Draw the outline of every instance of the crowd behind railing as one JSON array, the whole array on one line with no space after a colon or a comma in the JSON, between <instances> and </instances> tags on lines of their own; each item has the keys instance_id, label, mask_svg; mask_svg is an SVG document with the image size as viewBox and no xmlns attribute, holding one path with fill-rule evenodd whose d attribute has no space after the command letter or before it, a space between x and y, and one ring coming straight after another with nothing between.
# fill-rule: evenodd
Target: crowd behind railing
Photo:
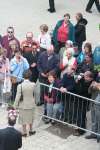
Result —
<instances>
[{"instance_id":1,"label":"crowd behind railing","mask_svg":"<svg viewBox=\"0 0 100 150\"><path fill-rule=\"evenodd\" d=\"M88 22L81 13L76 13L76 23L74 26L70 19L70 14L66 13L63 19L58 21L51 34L49 34L49 30L47 24L42 24L40 27L40 33L37 39L35 39L32 32L26 32L26 39L21 42L15 37L14 32L14 27L7 27L7 35L1 36L0 41L1 46L0 49L0 105L4 106L5 103L18 103L18 99L22 96L23 90L20 85L23 81L24 76L26 71L29 69L31 72L30 76L25 78L31 82L29 87L25 86L27 90L26 89L25 95L30 88L31 92L31 83L34 83L38 87L39 82L49 85L47 88L41 84L40 88L40 92L35 89L35 93L39 93L39 96L36 95L36 103L38 106L44 104L44 115L51 117L56 118L57 110L60 110L60 117L63 121L71 124L75 124L79 127L85 129L86 127L86 116L87 110L91 109L92 124L93 126L92 131L99 134L100 130L100 126L99 113L100 112L99 103L95 105L94 101L99 102L100 100L100 45L98 45L92 50L92 43L88 42L84 43L86 40L86 26ZM88 99L84 100L80 97L77 98L77 96L66 93L69 92L74 93L93 100L90 103ZM27 102L27 106L21 103L21 108L20 106L21 114L21 118L25 113L21 109L28 109L28 104ZM53 123L54 125L55 121L44 117L44 123ZM76 131L76 135L84 134L84 130L78 129ZM100 137L96 135L92 134L88 138L97 138L100 142ZM60 89L60 92L52 88L54 87ZM26 130L24 123L23 130ZM15 96L19 91L19 95ZM29 115L33 112L28 112ZM29 97L26 96L28 101ZM30 128L31 130L31 123ZM29 119L32 120L32 118Z\"/></svg>"}]
</instances>

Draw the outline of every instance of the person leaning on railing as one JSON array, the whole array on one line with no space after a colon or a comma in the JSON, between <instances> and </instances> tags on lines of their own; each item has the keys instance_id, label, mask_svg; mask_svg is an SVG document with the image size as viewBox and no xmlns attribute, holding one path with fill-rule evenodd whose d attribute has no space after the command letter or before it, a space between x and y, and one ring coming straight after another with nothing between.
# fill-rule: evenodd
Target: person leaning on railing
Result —
<instances>
[{"instance_id":1,"label":"person leaning on railing","mask_svg":"<svg viewBox=\"0 0 100 150\"><path fill-rule=\"evenodd\" d=\"M92 99L96 102L92 103L91 104L91 109L90 107L91 111L91 115L92 127L92 131L95 133L96 133L100 134L100 87L100 82L94 81L93 81L90 86L89 88L89 92L92 93ZM97 142L100 142L100 135L98 137L98 135L91 133L91 134L86 136L86 139L96 139L97 137Z\"/></svg>"},{"instance_id":2,"label":"person leaning on railing","mask_svg":"<svg viewBox=\"0 0 100 150\"><path fill-rule=\"evenodd\" d=\"M77 94L84 97L89 98L91 98L91 94L88 91L88 89L91 84L93 80L93 73L91 71L87 71L82 75L77 77L75 87L75 94ZM73 112L77 112L74 114L77 116L73 116L76 118L76 124L79 128L80 127L84 129L86 128L86 112L88 111L89 107L89 101L84 98L78 98L77 96L77 100L74 106L75 111ZM78 136L84 134L85 132L84 130L76 129L75 128L75 133L74 135Z\"/></svg>"},{"instance_id":3,"label":"person leaning on railing","mask_svg":"<svg viewBox=\"0 0 100 150\"><path fill-rule=\"evenodd\" d=\"M60 95L58 94L60 94L58 90L53 88L54 87L59 88L59 85L60 81L58 80L57 79L55 74L53 73L49 73L48 76L48 80L47 85L49 85L45 87L44 94L44 99L46 107L47 115L48 117L52 117L50 119L46 119L45 122L46 123L50 123L50 121L52 125L53 123L54 125L55 121L51 119L59 119L61 107L62 106L60 97L59 97Z\"/></svg>"}]
</instances>

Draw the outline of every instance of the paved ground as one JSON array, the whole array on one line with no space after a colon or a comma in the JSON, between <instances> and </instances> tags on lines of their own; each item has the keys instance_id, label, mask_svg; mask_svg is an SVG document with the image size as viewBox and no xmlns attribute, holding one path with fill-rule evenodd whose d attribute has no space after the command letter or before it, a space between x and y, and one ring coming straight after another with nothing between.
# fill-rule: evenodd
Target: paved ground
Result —
<instances>
[{"instance_id":1,"label":"paved ground","mask_svg":"<svg viewBox=\"0 0 100 150\"><path fill-rule=\"evenodd\" d=\"M34 127L34 130L36 130L36 134L35 135L30 137L28 136L27 138L23 138L23 147L20 149L23 150L57 150L55 149L62 150L95 150L99 150L100 148L100 144L97 144L96 140L87 140L83 137L86 135L78 137L73 136L72 131L72 129L67 126L59 124L55 126L51 126L51 124L46 125L42 122L41 118L40 113L41 108L37 107L36 111L36 115L33 127ZM6 110L5 110L1 108L0 111L0 128L5 127L6 127L7 121L6 123L7 114ZM21 130L21 126L17 124L16 127L19 130Z\"/></svg>"},{"instance_id":2,"label":"paved ground","mask_svg":"<svg viewBox=\"0 0 100 150\"><path fill-rule=\"evenodd\" d=\"M48 4L48 0L13 0L7 1L9 0L3 0L0 4L0 31L1 33L5 33L6 32L6 28L10 25L12 25L15 27L16 35L19 39L23 39L25 37L25 33L28 31L33 31L34 35L37 36L39 32L39 27L42 23L46 23L49 25L50 29L56 24L57 20L61 19L64 14L64 13L69 12L71 15L71 19L75 24L75 13L78 12L82 12L89 22L87 26L87 31L88 29L87 35L87 39L88 41L92 41L93 44L97 44L99 41L100 37L100 33L98 29L98 25L100 22L100 15L97 11L94 5L93 8L93 14L89 14L85 12L85 8L87 3L87 0L55 0L56 8L57 13L51 14L48 11L47 13Z\"/></svg>"},{"instance_id":3,"label":"paved ground","mask_svg":"<svg viewBox=\"0 0 100 150\"><path fill-rule=\"evenodd\" d=\"M33 31L33 32L36 38L39 33L39 27L42 23L46 23L50 26L50 30L51 30L58 20L61 19L64 13L69 12L71 15L71 19L74 24L75 22L75 13L78 12L82 12L89 22L87 26L87 41L88 41L92 42L94 46L95 45L100 42L100 33L98 29L98 25L100 22L100 15L96 10L95 5L93 8L93 14L87 14L85 11L87 0L55 0L57 12L53 14L49 14L46 10L48 7L48 1L46 0L13 0L7 1L9 0L3 0L0 4L0 33L3 34L7 31L6 30L7 26L12 25L15 27L16 36L21 40L25 37L25 33L28 31ZM37 115L39 111L37 110L36 117L34 125L34 127L37 131L36 135L35 135L31 137L23 138L23 148L20 150L54 150L52 149L57 150L55 149L62 150L98 150L100 149L100 145L95 142L97 141L93 140L87 140L83 137L85 136L79 137L74 137L69 131L70 129L63 126L63 129L67 130L66 131L66 136L62 128L57 127L51 127L51 125L44 125L42 121L39 121L41 116ZM7 113L4 109L0 109L0 127L4 127L6 124L6 119ZM19 124L16 128L20 128Z\"/></svg>"}]
</instances>

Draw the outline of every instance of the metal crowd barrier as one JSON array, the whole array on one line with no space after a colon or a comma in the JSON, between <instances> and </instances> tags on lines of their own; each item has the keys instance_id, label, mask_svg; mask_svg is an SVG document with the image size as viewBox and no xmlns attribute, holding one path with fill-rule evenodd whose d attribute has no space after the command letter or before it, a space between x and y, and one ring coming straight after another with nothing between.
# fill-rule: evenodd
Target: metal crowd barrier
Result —
<instances>
[{"instance_id":1,"label":"metal crowd barrier","mask_svg":"<svg viewBox=\"0 0 100 150\"><path fill-rule=\"evenodd\" d=\"M100 121L99 117L100 113L100 102L97 102L93 100L76 94L69 92L61 93L60 89L53 87L49 87L48 85L41 83L40 84L40 88L39 85L37 90L36 88L36 92L37 94L40 90L40 95L35 97L39 97L41 102L41 98L43 99L42 102L44 102L43 108L44 106L44 112L41 113L43 114L39 114L43 117L46 118L51 121L51 120L59 122L70 126L71 127L80 129L84 131L94 133L92 134L100 135ZM1 92L3 89L3 84L0 83L0 104L6 104L11 103L11 90L10 92L6 92L5 90L5 93ZM53 94L54 95L50 95L50 91L48 92L48 87L51 91L53 89ZM95 126L96 128L94 132L94 130ZM24 80L24 78L21 79ZM9 76L11 76L10 74ZM42 88L42 92L41 90ZM35 100L37 101L37 99ZM42 94L42 97L41 96ZM52 97L53 96L53 99Z\"/></svg>"},{"instance_id":2,"label":"metal crowd barrier","mask_svg":"<svg viewBox=\"0 0 100 150\"><path fill-rule=\"evenodd\" d=\"M50 95L50 93L46 91L51 87L46 84L40 83L40 84L42 91L42 99L44 94L44 111L42 115L44 118L48 118L49 122L50 121L54 120L53 121L62 123L70 126L71 127L79 129L83 131L92 133L100 136L100 102L97 102L93 100L76 94L69 92L61 93L60 89L53 87L52 88L52 89L54 93ZM54 101L49 99L49 98L53 97L54 99ZM94 129L95 128L97 129Z\"/></svg>"}]
</instances>

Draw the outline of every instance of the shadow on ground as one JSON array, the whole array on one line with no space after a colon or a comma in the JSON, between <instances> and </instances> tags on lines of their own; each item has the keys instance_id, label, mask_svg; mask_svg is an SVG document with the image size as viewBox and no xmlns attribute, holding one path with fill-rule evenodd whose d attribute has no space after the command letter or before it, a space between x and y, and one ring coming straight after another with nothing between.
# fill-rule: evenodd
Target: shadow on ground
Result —
<instances>
[{"instance_id":1,"label":"shadow on ground","mask_svg":"<svg viewBox=\"0 0 100 150\"><path fill-rule=\"evenodd\" d=\"M69 128L68 125L64 125L60 123L56 123L58 124L52 125L44 130L46 130L46 131L50 133L60 137L61 138L65 139L69 137L73 132L73 130L70 126Z\"/></svg>"}]
</instances>

